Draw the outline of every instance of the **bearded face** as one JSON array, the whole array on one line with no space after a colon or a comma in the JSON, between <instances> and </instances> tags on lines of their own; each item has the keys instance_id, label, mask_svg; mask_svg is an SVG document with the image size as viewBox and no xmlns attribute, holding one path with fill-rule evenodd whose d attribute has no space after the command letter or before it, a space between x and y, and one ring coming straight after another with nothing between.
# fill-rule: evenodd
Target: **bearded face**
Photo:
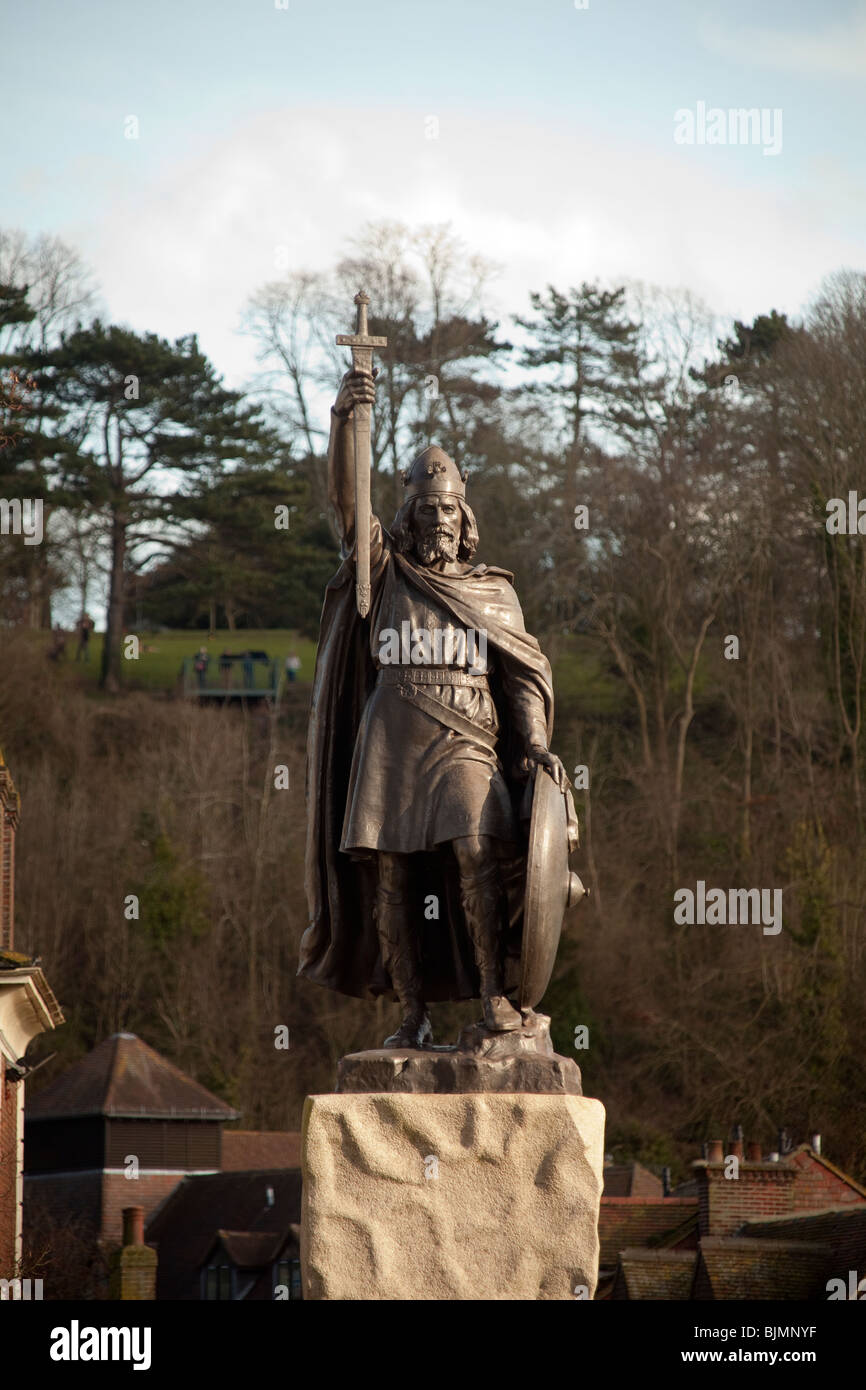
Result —
<instances>
[{"instance_id":1,"label":"bearded face","mask_svg":"<svg viewBox=\"0 0 866 1390\"><path fill-rule=\"evenodd\" d=\"M398 552L412 557L420 564L427 565L436 563L437 554L442 553L461 561L471 560L478 544L478 533L474 515L464 499L451 496L446 498L446 506L435 505L431 512L423 511L419 517L419 508L426 508L428 498L421 496L406 501L395 516L391 531ZM456 542L456 551L452 551L452 537ZM445 546L445 552L440 552L440 546Z\"/></svg>"},{"instance_id":2,"label":"bearded face","mask_svg":"<svg viewBox=\"0 0 866 1390\"><path fill-rule=\"evenodd\" d=\"M454 562L458 556L462 523L462 513L458 501L446 493L418 498L412 521L413 548L418 561L425 566L439 561Z\"/></svg>"}]
</instances>

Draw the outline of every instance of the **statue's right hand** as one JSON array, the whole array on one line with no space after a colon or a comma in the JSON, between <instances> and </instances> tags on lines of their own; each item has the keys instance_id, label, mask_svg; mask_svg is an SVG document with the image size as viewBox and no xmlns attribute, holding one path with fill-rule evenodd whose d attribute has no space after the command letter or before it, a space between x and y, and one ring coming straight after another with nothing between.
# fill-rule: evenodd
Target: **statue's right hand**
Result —
<instances>
[{"instance_id":1,"label":"statue's right hand","mask_svg":"<svg viewBox=\"0 0 866 1390\"><path fill-rule=\"evenodd\" d=\"M375 380L379 369L373 369L372 374L365 371L352 369L344 373L333 409L334 413L342 419L349 419L356 404L375 404Z\"/></svg>"}]
</instances>

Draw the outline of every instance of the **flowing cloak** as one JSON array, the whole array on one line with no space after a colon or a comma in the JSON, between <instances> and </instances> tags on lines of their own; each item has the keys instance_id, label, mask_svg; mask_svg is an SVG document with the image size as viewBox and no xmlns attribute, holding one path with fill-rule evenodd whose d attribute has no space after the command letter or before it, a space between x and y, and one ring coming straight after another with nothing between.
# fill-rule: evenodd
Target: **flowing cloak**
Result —
<instances>
[{"instance_id":1,"label":"flowing cloak","mask_svg":"<svg viewBox=\"0 0 866 1390\"><path fill-rule=\"evenodd\" d=\"M309 725L306 769L307 833L305 881L310 920L301 940L298 974L346 995L368 999L394 994L383 966L375 918L376 855L351 855L340 848L354 748L363 711L377 674L370 649L369 619L362 620L356 611L354 562L349 555L327 587L321 621ZM510 572L481 564L462 575L443 574L414 564L395 549L389 535L391 565L399 565L403 578L450 613L462 628L486 629L488 646L496 658L496 667L513 672L532 691L548 744L553 727L553 696L550 667L535 638L526 632ZM424 997L429 1001L479 998L478 971L460 906L459 882L454 854L448 845L435 851L410 855L410 920L418 925ZM489 681L500 724L499 753L519 823L527 819L529 783L516 769L527 750L528 721L519 719L504 695L497 668ZM497 845L509 907L505 947L506 991L515 988L519 965L525 873L525 847ZM438 915L430 915L432 898L438 902Z\"/></svg>"}]
</instances>

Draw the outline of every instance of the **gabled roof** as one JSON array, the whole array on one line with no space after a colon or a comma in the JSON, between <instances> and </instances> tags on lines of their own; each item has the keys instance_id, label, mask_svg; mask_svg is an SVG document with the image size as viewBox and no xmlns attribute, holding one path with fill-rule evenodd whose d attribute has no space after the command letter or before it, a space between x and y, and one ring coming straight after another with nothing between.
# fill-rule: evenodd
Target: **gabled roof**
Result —
<instances>
[{"instance_id":1,"label":"gabled roof","mask_svg":"<svg viewBox=\"0 0 866 1390\"><path fill-rule=\"evenodd\" d=\"M226 1130L222 1134L221 1171L253 1171L257 1169L300 1168L301 1142L300 1132L284 1131L278 1132Z\"/></svg>"},{"instance_id":2,"label":"gabled roof","mask_svg":"<svg viewBox=\"0 0 866 1390\"><path fill-rule=\"evenodd\" d=\"M836 1179L841 1187L849 1190L853 1199L860 1198L866 1201L866 1188L820 1153L816 1152L810 1145L805 1143L798 1146L789 1156L788 1161L802 1172L810 1167L822 1169Z\"/></svg>"},{"instance_id":3,"label":"gabled roof","mask_svg":"<svg viewBox=\"0 0 866 1390\"><path fill-rule=\"evenodd\" d=\"M156 1245L158 1256L157 1299L196 1300L200 1297L200 1272L220 1237L263 1236L275 1242L278 1255L289 1243L296 1251L301 1213L301 1173L299 1169L275 1169L250 1172L232 1172L186 1177L151 1217L146 1229L146 1243ZM271 1297L270 1288L253 1296Z\"/></svg>"},{"instance_id":4,"label":"gabled roof","mask_svg":"<svg viewBox=\"0 0 866 1390\"><path fill-rule=\"evenodd\" d=\"M273 1263L285 1242L285 1234L278 1232L240 1232L220 1230L217 1234L217 1244L223 1248L231 1262L240 1270L251 1270L260 1269Z\"/></svg>"},{"instance_id":5,"label":"gabled roof","mask_svg":"<svg viewBox=\"0 0 866 1390\"><path fill-rule=\"evenodd\" d=\"M134 1034L118 1033L105 1040L50 1084L26 1100L27 1121L94 1116L122 1117L127 1118L228 1120L237 1118L237 1112L155 1051Z\"/></svg>"},{"instance_id":6,"label":"gabled roof","mask_svg":"<svg viewBox=\"0 0 866 1390\"><path fill-rule=\"evenodd\" d=\"M640 1163L633 1162L625 1164L605 1164L603 1171L603 1195L613 1197L663 1197L663 1185L662 1180Z\"/></svg>"},{"instance_id":7,"label":"gabled roof","mask_svg":"<svg viewBox=\"0 0 866 1390\"><path fill-rule=\"evenodd\" d=\"M698 1210L697 1199L677 1198L603 1197L600 1204L599 1223L599 1235L601 1247L600 1263L602 1270L616 1267L620 1251L628 1247L645 1246L658 1246L678 1232L684 1237L694 1229Z\"/></svg>"}]
</instances>

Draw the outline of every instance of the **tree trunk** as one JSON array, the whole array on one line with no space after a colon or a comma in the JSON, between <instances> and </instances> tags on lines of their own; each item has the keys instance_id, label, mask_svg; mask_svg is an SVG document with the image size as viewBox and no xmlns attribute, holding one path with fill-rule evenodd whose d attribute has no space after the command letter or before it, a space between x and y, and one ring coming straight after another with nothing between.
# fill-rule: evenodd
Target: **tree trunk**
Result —
<instances>
[{"instance_id":1,"label":"tree trunk","mask_svg":"<svg viewBox=\"0 0 866 1390\"><path fill-rule=\"evenodd\" d=\"M122 649L124 618L124 597L126 538L127 521L125 516L115 505L112 509L110 575L106 630L103 648L100 685L105 691L113 694L118 692L122 685Z\"/></svg>"}]
</instances>

